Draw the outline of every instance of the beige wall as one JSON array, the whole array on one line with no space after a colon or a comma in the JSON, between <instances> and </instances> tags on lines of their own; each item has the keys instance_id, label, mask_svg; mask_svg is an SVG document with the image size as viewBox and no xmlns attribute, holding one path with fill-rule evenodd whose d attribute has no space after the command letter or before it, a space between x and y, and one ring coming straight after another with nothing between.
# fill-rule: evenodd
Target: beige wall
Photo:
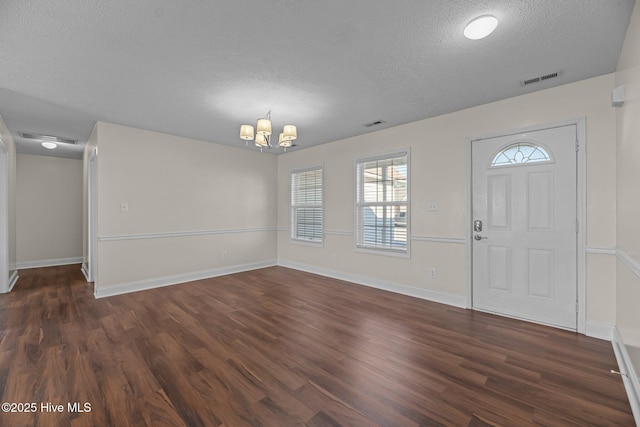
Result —
<instances>
[{"instance_id":1,"label":"beige wall","mask_svg":"<svg viewBox=\"0 0 640 427\"><path fill-rule=\"evenodd\" d=\"M614 75L610 74L449 114L278 156L278 255L280 261L349 276L367 277L408 287L429 293L433 291L465 298L467 290L465 245L458 243L442 243L420 240L411 242L411 259L367 254L354 251L354 162L356 158L388 152L409 147L411 151L411 233L414 238L464 238L466 234L465 215L466 211L467 153L469 138L504 131L586 117L587 133L587 246L612 250L615 246L615 113L610 104L610 94L614 84ZM325 226L327 233L323 247L310 247L289 242L289 170L317 164L324 164L325 190ZM615 265L610 256L594 253L587 258L587 320L613 325L615 320L615 282ZM428 202L437 202L439 211L427 212ZM430 268L437 268L437 279L429 278Z\"/></svg>"},{"instance_id":2,"label":"beige wall","mask_svg":"<svg viewBox=\"0 0 640 427\"><path fill-rule=\"evenodd\" d=\"M82 254L82 161L63 158L18 154L16 172L17 260L18 266L45 265L53 265L68 262L78 262Z\"/></svg>"},{"instance_id":3,"label":"beige wall","mask_svg":"<svg viewBox=\"0 0 640 427\"><path fill-rule=\"evenodd\" d=\"M629 349L629 354L635 357L634 363L636 372L640 373L640 213L640 38L640 7L636 4L619 61L616 76L616 85L624 85L625 99L624 106L617 110L617 244L619 252L617 283L617 309L616 324L625 344Z\"/></svg>"},{"instance_id":4,"label":"beige wall","mask_svg":"<svg viewBox=\"0 0 640 427\"><path fill-rule=\"evenodd\" d=\"M16 189L16 151L15 144L11 135L1 116L0 119L0 137L7 148L8 166L8 255L8 277L2 279L7 282L7 286L9 286L8 280L17 272L16 265L16 211L15 207Z\"/></svg>"},{"instance_id":5,"label":"beige wall","mask_svg":"<svg viewBox=\"0 0 640 427\"><path fill-rule=\"evenodd\" d=\"M100 122L97 126L98 212L98 240L97 285L99 294L109 287L146 283L196 272L211 271L276 261L275 225L276 221L276 159L274 155ZM121 203L128 203L128 212L121 212Z\"/></svg>"}]
</instances>

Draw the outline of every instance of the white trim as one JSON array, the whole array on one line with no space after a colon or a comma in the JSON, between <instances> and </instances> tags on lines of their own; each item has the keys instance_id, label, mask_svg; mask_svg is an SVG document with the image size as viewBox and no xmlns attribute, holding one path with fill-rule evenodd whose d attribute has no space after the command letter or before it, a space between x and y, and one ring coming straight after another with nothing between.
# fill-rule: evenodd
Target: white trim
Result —
<instances>
[{"instance_id":1,"label":"white trim","mask_svg":"<svg viewBox=\"0 0 640 427\"><path fill-rule=\"evenodd\" d=\"M324 164L323 162L322 164L299 169L290 170L289 177L289 222L290 242L298 244L309 245L320 247L323 247L324 241L325 201ZM303 204L298 204L294 206L293 201L293 177L305 172L310 172L312 171L320 171L321 191L321 201L319 205L315 204L311 204L307 205ZM294 224L293 223L294 219L293 210L300 208L317 208L319 207L321 211L321 228L322 232L321 241L311 241L303 238L293 237Z\"/></svg>"},{"instance_id":2,"label":"white trim","mask_svg":"<svg viewBox=\"0 0 640 427\"><path fill-rule=\"evenodd\" d=\"M318 164L310 166L300 168L290 169L289 173L289 177L291 177L291 174L295 173L299 173L318 170L322 170L324 173L324 163L320 163L322 164Z\"/></svg>"},{"instance_id":3,"label":"white trim","mask_svg":"<svg viewBox=\"0 0 640 427\"><path fill-rule=\"evenodd\" d=\"M11 288L11 271L9 267L9 254L10 250L9 245L9 171L9 156L8 149L3 141L0 138L0 231L0 293L10 292Z\"/></svg>"},{"instance_id":4,"label":"white trim","mask_svg":"<svg viewBox=\"0 0 640 427\"><path fill-rule=\"evenodd\" d=\"M515 313L504 311L496 311L492 309L480 307L477 306L472 308L473 310L507 318L520 320L531 323L547 326L572 332L575 332L575 328L567 327L560 325L546 322L533 319L529 319L521 316L517 313Z\"/></svg>"},{"instance_id":5,"label":"white trim","mask_svg":"<svg viewBox=\"0 0 640 427\"><path fill-rule=\"evenodd\" d=\"M205 230L193 231L168 232L156 233L133 234L121 235L113 235L99 236L98 239L100 242L132 240L167 238L182 237L199 236L212 235L229 234L280 231L275 227L271 227L269 228L254 228L232 229Z\"/></svg>"},{"instance_id":6,"label":"white trim","mask_svg":"<svg viewBox=\"0 0 640 427\"><path fill-rule=\"evenodd\" d=\"M277 265L275 259L258 262L218 268L214 269L149 279L105 286L94 286L94 294L95 298L100 298L130 293L194 281L247 271L269 267Z\"/></svg>"},{"instance_id":7,"label":"white trim","mask_svg":"<svg viewBox=\"0 0 640 427\"><path fill-rule=\"evenodd\" d=\"M353 236L353 231L339 230L331 230L325 229L324 228L323 233L326 237L328 235L343 236ZM284 227L280 226L275 229L275 231L282 232L288 232L290 231L288 227Z\"/></svg>"},{"instance_id":8,"label":"white trim","mask_svg":"<svg viewBox=\"0 0 640 427\"><path fill-rule=\"evenodd\" d=\"M612 343L618 365L627 394L630 405L637 425L640 426L640 381L636 372L635 371L626 347L616 326L613 331L613 339Z\"/></svg>"},{"instance_id":9,"label":"white trim","mask_svg":"<svg viewBox=\"0 0 640 427\"><path fill-rule=\"evenodd\" d=\"M410 240L413 241L417 241L430 242L439 243L460 244L467 244L467 238L444 237L426 236L412 236Z\"/></svg>"},{"instance_id":10,"label":"white trim","mask_svg":"<svg viewBox=\"0 0 640 427\"><path fill-rule=\"evenodd\" d=\"M463 296L425 289L417 288L408 285L391 282L371 277L357 275L340 271L304 264L286 260L278 260L278 265L284 267L298 270L346 281L374 288L444 304L462 308L466 308L467 304L466 298Z\"/></svg>"},{"instance_id":11,"label":"white trim","mask_svg":"<svg viewBox=\"0 0 640 427\"><path fill-rule=\"evenodd\" d=\"M361 163L387 159L393 157L409 156L410 154L411 147L385 152L383 152L376 155L355 158L355 163Z\"/></svg>"},{"instance_id":12,"label":"white trim","mask_svg":"<svg viewBox=\"0 0 640 427\"><path fill-rule=\"evenodd\" d=\"M411 158L411 147L367 157L354 158L354 183L355 187L353 205L354 206L353 217L354 230L353 235L353 251L357 252L405 258L411 259L411 184L412 180L411 175L412 171ZM407 241L405 250L395 250L391 248L381 248L362 246L358 246L358 221L359 205L367 205L371 206L373 204L364 203L360 204L358 197L358 193L360 193L360 175L358 171L358 166L365 163L384 159L406 156L407 177L406 196L406 200L401 204L406 206L406 212L407 218L406 231ZM395 205L399 202L380 202L374 204L378 206L388 206Z\"/></svg>"},{"instance_id":13,"label":"white trim","mask_svg":"<svg viewBox=\"0 0 640 427\"><path fill-rule=\"evenodd\" d=\"M329 235L348 236L353 236L353 232L352 231L348 231L330 230L326 230L325 228L324 233L325 235Z\"/></svg>"},{"instance_id":14,"label":"white trim","mask_svg":"<svg viewBox=\"0 0 640 427\"><path fill-rule=\"evenodd\" d=\"M467 178L465 181L466 205L465 214L465 223L466 257L467 305L466 309L473 309L473 289L472 285L473 275L473 242L472 238L473 206L473 195L472 191L473 183L473 178L472 145L473 141L470 137L467 142L466 157L466 164Z\"/></svg>"},{"instance_id":15,"label":"white trim","mask_svg":"<svg viewBox=\"0 0 640 427\"><path fill-rule=\"evenodd\" d=\"M640 263L628 255L627 253L620 249L616 249L616 254L617 258L624 264L635 274L640 278Z\"/></svg>"},{"instance_id":16,"label":"white trim","mask_svg":"<svg viewBox=\"0 0 640 427\"><path fill-rule=\"evenodd\" d=\"M590 246L586 247L586 253L596 254L609 255L616 255L616 249L614 248L598 247L588 247Z\"/></svg>"},{"instance_id":17,"label":"white trim","mask_svg":"<svg viewBox=\"0 0 640 427\"><path fill-rule=\"evenodd\" d=\"M410 259L411 257L408 251L406 252L389 249L385 249L379 248L381 249L371 248L364 248L356 247L353 252L375 255L379 255L395 257L400 258ZM407 243L407 248L411 247ZM409 242L411 241L409 238Z\"/></svg>"},{"instance_id":18,"label":"white trim","mask_svg":"<svg viewBox=\"0 0 640 427\"><path fill-rule=\"evenodd\" d=\"M294 245L299 245L313 247L319 248L323 248L324 246L324 239L321 241L315 241L300 239L291 239L290 237L290 243Z\"/></svg>"},{"instance_id":19,"label":"white trim","mask_svg":"<svg viewBox=\"0 0 640 427\"><path fill-rule=\"evenodd\" d=\"M523 133L535 132L535 131L552 129L574 125L585 123L585 117L579 117L570 119L563 121L539 125L534 125L522 128L513 129L509 129L505 131L500 131L488 133L473 137L468 138L469 143L470 142L478 141L486 139L492 139L498 137L511 136ZM581 143L580 147L585 150L585 147Z\"/></svg>"},{"instance_id":20,"label":"white trim","mask_svg":"<svg viewBox=\"0 0 640 427\"><path fill-rule=\"evenodd\" d=\"M98 244L97 227L97 199L98 189L97 174L98 160L97 156L98 150L97 146L89 151L86 167L87 171L87 234L86 239L87 250L86 269L85 276L88 283L95 281L97 273L97 248ZM93 132L98 132L95 126Z\"/></svg>"},{"instance_id":21,"label":"white trim","mask_svg":"<svg viewBox=\"0 0 640 427\"><path fill-rule=\"evenodd\" d=\"M83 262L81 267L81 271L83 274L87 282L91 282L89 275L87 262Z\"/></svg>"},{"instance_id":22,"label":"white trim","mask_svg":"<svg viewBox=\"0 0 640 427\"><path fill-rule=\"evenodd\" d=\"M587 224L586 215L587 208L586 203L586 184L587 180L586 153L586 118L583 117L575 120L576 140L578 150L576 158L576 165L577 169L576 174L576 210L577 218L579 222L578 226L576 254L577 258L577 297L578 301L577 326L577 333L586 334L587 323L586 308L586 227Z\"/></svg>"},{"instance_id":23,"label":"white trim","mask_svg":"<svg viewBox=\"0 0 640 427\"><path fill-rule=\"evenodd\" d=\"M472 168L472 142L494 138L575 125L577 142L579 149L576 156L577 176L576 200L577 216L579 223L577 238L577 288L578 310L576 326L577 333L586 334L586 328L586 190L586 119L582 117L565 121L548 124L544 124L467 138L467 172L466 187L467 195L466 222L469 226L465 227L467 250L467 297L469 308L473 308L472 267L472 236L470 225L473 217L472 206L472 183L473 179Z\"/></svg>"},{"instance_id":24,"label":"white trim","mask_svg":"<svg viewBox=\"0 0 640 427\"><path fill-rule=\"evenodd\" d=\"M74 258L53 259L33 261L21 262L16 264L17 269L25 269L47 267L59 266L75 264L79 264L83 261L82 257L72 257Z\"/></svg>"},{"instance_id":25,"label":"white trim","mask_svg":"<svg viewBox=\"0 0 640 427\"><path fill-rule=\"evenodd\" d=\"M19 278L18 271L16 270L14 270L9 279L9 284L7 293L8 292L10 292L13 288L17 282Z\"/></svg>"},{"instance_id":26,"label":"white trim","mask_svg":"<svg viewBox=\"0 0 640 427\"><path fill-rule=\"evenodd\" d=\"M590 337L596 338L608 341L613 341L614 325L602 322L594 321L586 321L586 335Z\"/></svg>"}]
</instances>

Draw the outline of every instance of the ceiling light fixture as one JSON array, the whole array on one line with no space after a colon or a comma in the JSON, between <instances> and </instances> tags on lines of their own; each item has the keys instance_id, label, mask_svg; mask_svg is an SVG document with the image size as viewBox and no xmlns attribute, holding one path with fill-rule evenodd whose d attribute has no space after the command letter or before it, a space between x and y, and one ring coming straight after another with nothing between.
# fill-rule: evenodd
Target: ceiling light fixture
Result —
<instances>
[{"instance_id":1,"label":"ceiling light fixture","mask_svg":"<svg viewBox=\"0 0 640 427\"><path fill-rule=\"evenodd\" d=\"M48 141L43 141L41 144L44 148L49 149L55 149L57 146L58 145L54 142Z\"/></svg>"},{"instance_id":2,"label":"ceiling light fixture","mask_svg":"<svg viewBox=\"0 0 640 427\"><path fill-rule=\"evenodd\" d=\"M64 138L57 136L37 133L31 132L22 132L22 131L17 134L22 138L29 140L37 141L42 142L53 142L57 144L73 144L73 145L77 144L78 140L74 139Z\"/></svg>"},{"instance_id":3,"label":"ceiling light fixture","mask_svg":"<svg viewBox=\"0 0 640 427\"><path fill-rule=\"evenodd\" d=\"M256 127L255 138L254 137L254 127L251 125L242 124L240 128L240 138L246 141L247 145L249 140L254 140L256 146L260 148L261 152L265 148L273 148L271 141L272 126L271 125L271 111L269 111L265 118L258 119ZM292 146L295 139L297 139L297 129L295 125L284 125L283 132L279 133L278 146L284 148L285 153L287 148Z\"/></svg>"},{"instance_id":4,"label":"ceiling light fixture","mask_svg":"<svg viewBox=\"0 0 640 427\"><path fill-rule=\"evenodd\" d=\"M472 40L478 40L486 37L492 33L496 28L498 24L498 21L496 17L489 15L484 15L474 19L465 27L464 32L465 37Z\"/></svg>"}]
</instances>

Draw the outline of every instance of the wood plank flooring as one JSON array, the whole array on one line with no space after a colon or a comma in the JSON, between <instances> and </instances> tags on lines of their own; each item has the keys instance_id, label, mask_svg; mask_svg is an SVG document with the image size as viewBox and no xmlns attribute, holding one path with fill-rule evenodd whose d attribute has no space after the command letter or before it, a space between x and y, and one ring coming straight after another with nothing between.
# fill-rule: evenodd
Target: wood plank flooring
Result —
<instances>
[{"instance_id":1,"label":"wood plank flooring","mask_svg":"<svg viewBox=\"0 0 640 427\"><path fill-rule=\"evenodd\" d=\"M617 367L610 343L569 332L434 303L279 267L265 269L96 300L91 285L86 284L78 265L21 271L14 292L0 296L0 402L37 404L36 412L0 413L0 426L446 426L634 426L621 378L609 372ZM90 412L69 411L83 406L90 403Z\"/></svg>"}]
</instances>

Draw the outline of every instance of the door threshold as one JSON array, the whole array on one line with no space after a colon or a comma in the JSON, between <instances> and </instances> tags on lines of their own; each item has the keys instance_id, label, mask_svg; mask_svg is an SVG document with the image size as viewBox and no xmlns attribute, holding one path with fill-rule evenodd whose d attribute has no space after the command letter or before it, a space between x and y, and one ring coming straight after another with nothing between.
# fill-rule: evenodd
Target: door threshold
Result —
<instances>
[{"instance_id":1,"label":"door threshold","mask_svg":"<svg viewBox=\"0 0 640 427\"><path fill-rule=\"evenodd\" d=\"M531 323L547 326L572 332L578 333L577 327L573 328L561 325L554 324L541 321L501 312L491 310L478 307L471 307L472 310L503 317L509 318L526 322Z\"/></svg>"}]
</instances>

